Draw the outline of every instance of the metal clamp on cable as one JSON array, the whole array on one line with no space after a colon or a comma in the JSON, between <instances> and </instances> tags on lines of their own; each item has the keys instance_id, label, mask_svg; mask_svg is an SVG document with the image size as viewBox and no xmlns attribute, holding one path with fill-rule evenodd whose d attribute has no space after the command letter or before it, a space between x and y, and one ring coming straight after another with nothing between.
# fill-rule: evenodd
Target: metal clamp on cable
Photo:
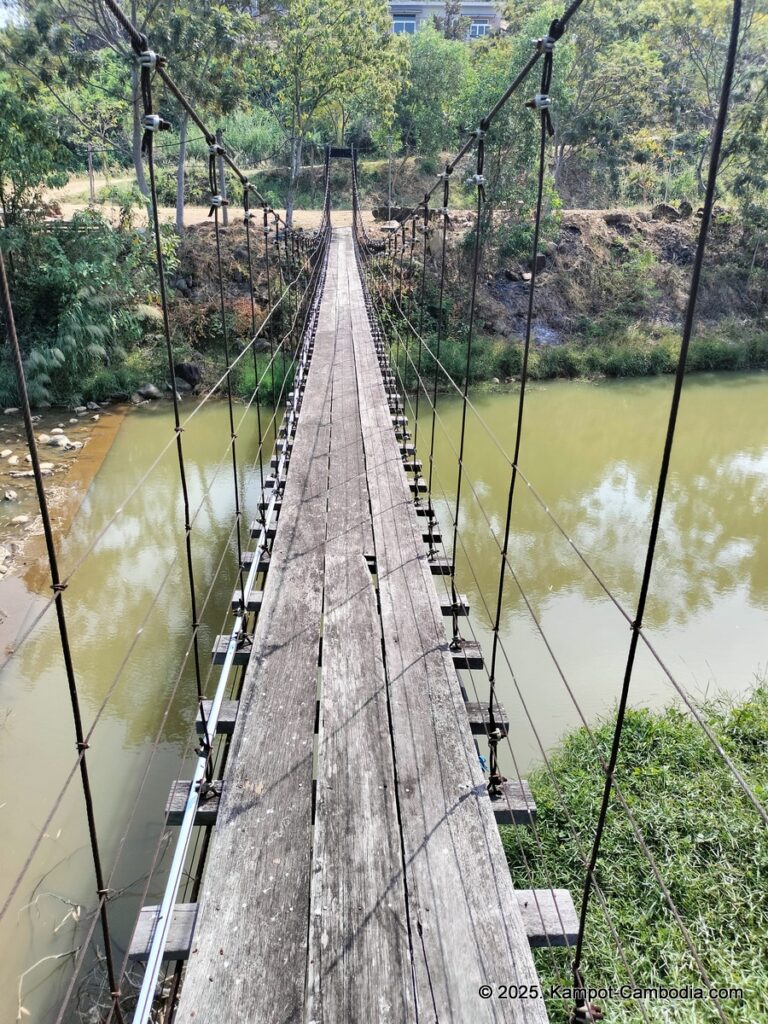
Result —
<instances>
[{"instance_id":1,"label":"metal clamp on cable","mask_svg":"<svg viewBox=\"0 0 768 1024\"><path fill-rule=\"evenodd\" d=\"M525 106L531 109L539 111L548 110L551 106L551 98L548 94L536 93L534 97L526 102Z\"/></svg>"},{"instance_id":2,"label":"metal clamp on cable","mask_svg":"<svg viewBox=\"0 0 768 1024\"><path fill-rule=\"evenodd\" d=\"M466 184L473 185L480 187L484 186L486 182L486 177L482 174L474 174L466 179L465 182Z\"/></svg>"},{"instance_id":3,"label":"metal clamp on cable","mask_svg":"<svg viewBox=\"0 0 768 1024\"><path fill-rule=\"evenodd\" d=\"M225 150L223 146L217 143L213 143L209 145L209 154L213 156L225 156Z\"/></svg>"},{"instance_id":4,"label":"metal clamp on cable","mask_svg":"<svg viewBox=\"0 0 768 1024\"><path fill-rule=\"evenodd\" d=\"M169 130L172 125L158 114L146 114L143 119L143 127L146 132L155 132Z\"/></svg>"},{"instance_id":5,"label":"metal clamp on cable","mask_svg":"<svg viewBox=\"0 0 768 1024\"><path fill-rule=\"evenodd\" d=\"M534 47L537 53L553 53L554 51L556 40L550 34L543 37L532 41Z\"/></svg>"},{"instance_id":6,"label":"metal clamp on cable","mask_svg":"<svg viewBox=\"0 0 768 1024\"><path fill-rule=\"evenodd\" d=\"M486 129L481 128L477 128L471 132L472 136L479 141L480 140L485 138L487 133Z\"/></svg>"},{"instance_id":7,"label":"metal clamp on cable","mask_svg":"<svg viewBox=\"0 0 768 1024\"><path fill-rule=\"evenodd\" d=\"M254 216L253 214L249 209L244 213L243 220L243 224L248 225L252 220L253 222Z\"/></svg>"},{"instance_id":8,"label":"metal clamp on cable","mask_svg":"<svg viewBox=\"0 0 768 1024\"><path fill-rule=\"evenodd\" d=\"M229 201L219 194L211 196L210 205L209 216L213 215L214 211L229 205Z\"/></svg>"},{"instance_id":9,"label":"metal clamp on cable","mask_svg":"<svg viewBox=\"0 0 768 1024\"><path fill-rule=\"evenodd\" d=\"M159 67L163 67L166 62L164 57L151 50L146 50L138 55L138 62L140 67L154 70Z\"/></svg>"}]
</instances>

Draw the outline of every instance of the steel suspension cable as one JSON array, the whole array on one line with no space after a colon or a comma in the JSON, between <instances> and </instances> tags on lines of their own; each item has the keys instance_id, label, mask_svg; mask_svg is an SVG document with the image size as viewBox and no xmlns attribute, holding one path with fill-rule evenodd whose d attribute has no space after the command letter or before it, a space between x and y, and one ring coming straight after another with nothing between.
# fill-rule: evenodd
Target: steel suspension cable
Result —
<instances>
[{"instance_id":1,"label":"steel suspension cable","mask_svg":"<svg viewBox=\"0 0 768 1024\"><path fill-rule=\"evenodd\" d=\"M434 361L434 371L431 406L432 410L430 433L429 468L427 485L428 505L429 558L434 557L435 550L433 540L435 517L432 494L438 394L439 372L439 361L444 323L444 305L448 219L448 209L451 172L447 164L443 173L443 187L442 208L438 212L442 215L441 260L436 341L436 355ZM428 202L427 196L424 203Z\"/></svg>"},{"instance_id":2,"label":"steel suspension cable","mask_svg":"<svg viewBox=\"0 0 768 1024\"><path fill-rule=\"evenodd\" d=\"M466 355L457 475L455 509L450 573L452 600L452 649L461 648L461 639L459 633L459 607L455 581L457 537L461 504L461 493L466 432L467 396L468 394L475 321L478 282L482 244L482 215L485 198L484 186L485 180L484 173L485 136L487 129L486 121L482 121L476 133L477 143L477 154L476 173L467 182L475 185L477 191L472 273L466 343Z\"/></svg>"},{"instance_id":3,"label":"steel suspension cable","mask_svg":"<svg viewBox=\"0 0 768 1024\"><path fill-rule=\"evenodd\" d=\"M0 247L0 288L5 322L14 368L44 533L60 641L71 706L84 802L98 899L98 910L104 942L105 963L112 997L117 1003L120 995L115 972L107 902L110 894L105 884L86 752L88 748L84 733L78 687L73 663L64 603L64 591L68 585L60 578L57 555L32 418L32 414L3 253ZM118 1019L122 1023L122 1015L118 1005L117 1013Z\"/></svg>"},{"instance_id":4,"label":"steel suspension cable","mask_svg":"<svg viewBox=\"0 0 768 1024\"><path fill-rule=\"evenodd\" d=\"M193 642L193 659L198 706L202 718L205 740L210 743L206 718L204 711L198 633L199 624L192 550L192 526L190 516L190 504L183 445L179 400L175 380L175 364L169 314L164 257L160 222L154 153L155 135L154 130L146 130L142 148L146 158L149 172L150 200L155 247L155 257L163 322L163 328L172 398L179 478L182 492L187 575L189 593ZM141 67L141 87L144 104L145 125L159 123L154 121L151 81L152 68L150 63Z\"/></svg>"},{"instance_id":5,"label":"steel suspension cable","mask_svg":"<svg viewBox=\"0 0 768 1024\"><path fill-rule=\"evenodd\" d=\"M272 301L271 274L269 254L269 237L270 231L268 219L268 208L266 204L263 204L262 209L263 220L264 256L266 272L267 290L268 308L271 307ZM272 332L270 328L269 337L269 347L272 367L271 374L271 403L274 410L275 405L275 387L274 364L273 360L274 352L274 342Z\"/></svg>"},{"instance_id":6,"label":"steel suspension cable","mask_svg":"<svg viewBox=\"0 0 768 1024\"><path fill-rule=\"evenodd\" d=\"M733 0L730 36L711 148L706 191L682 335L681 348L678 362L645 562L620 697L615 728L592 851L585 881L576 953L573 965L574 985L583 987L581 968L591 884L600 853L620 747L638 643L649 591L684 380L686 360L695 322L697 302L709 230L715 201L720 157L727 119L737 54L741 20L742 0ZM722 1020L726 1020L719 1005L718 1010Z\"/></svg>"},{"instance_id":7,"label":"steel suspension cable","mask_svg":"<svg viewBox=\"0 0 768 1024\"><path fill-rule=\"evenodd\" d=\"M419 310L419 332L420 336L423 330L425 298L429 219L429 197L425 195L424 206L424 217L422 229L423 233L422 269L420 285ZM418 442L419 412L421 388L417 379L415 407L413 441L414 447L414 465L413 470L416 487L415 494L416 502L419 502L418 480L420 474L416 458ZM419 338L417 361L417 378L421 377L423 346ZM412 261L415 245L415 235L412 250ZM431 535L432 529L430 520L429 531Z\"/></svg>"},{"instance_id":8,"label":"steel suspension cable","mask_svg":"<svg viewBox=\"0 0 768 1024\"><path fill-rule=\"evenodd\" d=\"M253 216L250 210L250 192L248 186L243 187L243 221L245 229L249 292L251 319L251 337L256 333L256 312L251 237L251 223ZM263 439L261 413L260 391L258 381L258 361L255 345L252 349L254 377L254 389L257 420L258 442L258 458L260 481L264 480L263 461ZM263 526L265 524L264 509L259 509L260 518Z\"/></svg>"},{"instance_id":9,"label":"steel suspension cable","mask_svg":"<svg viewBox=\"0 0 768 1024\"><path fill-rule=\"evenodd\" d=\"M595 882L595 888L601 907L606 918L606 922L616 943L619 954L628 976L633 987L637 987L632 970L629 966L628 960L615 924L611 916L603 893L599 886ZM543 757L551 774L552 771L547 754L546 749L543 745L526 705L512 672L511 664L507 653L503 644L500 644L500 648L515 682L521 701L522 702ZM574 828L572 815L571 815L564 797L555 777L554 781L555 787L561 800L569 825L572 837L577 847L580 848L578 836ZM479 582L470 561L467 562L472 572L475 585L481 598L490 622L492 620L491 612L487 605ZM522 783L522 777L518 767L516 758L510 742L509 735L506 735L506 742L509 749L510 755L515 766L518 780ZM438 474L435 471L435 476L438 482L438 487L441 488L441 493L446 504L449 505L448 498L440 483ZM649 1017L644 1005L640 1002L638 1004L644 1020L649 1022ZM471 624L471 619L467 619L469 628L474 640L477 641L477 637ZM559 910L556 899L554 899L555 907L563 929L563 934L565 934L562 918L560 918ZM468 553L464 547L463 540L459 534L460 543L467 559L469 558ZM474 683L474 672L470 672L473 682L473 686L477 696L477 689ZM536 836L540 848L543 848L537 832ZM586 856L583 854L583 862L586 867ZM443 581L449 594L448 586L443 577ZM372 323L372 330L376 331L376 325ZM424 387L424 382L419 378L420 385ZM399 377L401 386L403 386L403 378ZM535 822L531 822L535 831ZM429 397L425 387L425 394ZM529 866L527 871L531 872ZM568 943L566 935L566 945Z\"/></svg>"},{"instance_id":10,"label":"steel suspension cable","mask_svg":"<svg viewBox=\"0 0 768 1024\"><path fill-rule=\"evenodd\" d=\"M237 434L235 428L233 404L232 379L230 360L229 331L227 319L220 228L219 212L227 202L219 190L221 184L218 180L217 157L223 156L222 147L214 142L209 148L209 178L212 195L211 205L214 221L214 230L222 338L227 371L226 376L226 391L231 443L233 490L235 516L238 527L236 535L237 547L238 570L242 591L243 587L243 558L239 476L237 463L236 442Z\"/></svg>"},{"instance_id":11,"label":"steel suspension cable","mask_svg":"<svg viewBox=\"0 0 768 1024\"><path fill-rule=\"evenodd\" d=\"M529 286L523 359L511 475L507 499L504 534L499 570L499 577L495 616L493 623L493 635L489 683L488 713L491 733L495 738L489 745L490 770L488 788L492 796L499 794L504 780L498 768L497 745L500 734L495 721L494 707L496 688L496 663L506 575L513 504L522 439L530 350L531 344L539 245L543 211L543 198L546 167L546 140L553 132L549 111L549 95L553 70L553 57L558 23L553 21L548 36L540 43L545 52L540 91L529 104L540 112L540 131L538 159L537 187L531 261L531 277Z\"/></svg>"},{"instance_id":12,"label":"steel suspension cable","mask_svg":"<svg viewBox=\"0 0 768 1024\"><path fill-rule=\"evenodd\" d=\"M628 624L633 622L632 616L573 539L520 465L511 459L501 442L472 401L468 399L467 404L481 426L498 451L525 484L535 500L604 593ZM722 745L682 685L676 678L643 628L638 628L641 640L704 733L708 741L727 767L735 784L751 803L764 822L768 826L768 810L750 786ZM461 389L440 360L439 355L421 335L420 342L425 351L436 363L453 390L461 396ZM402 309L395 303L397 312L413 334L418 337L416 328ZM436 409L436 403L432 402L433 413L440 422L441 431L448 437L447 428ZM476 489L472 487L476 500L482 509ZM491 528L489 515L485 514L486 521ZM508 569L512 569L508 556L506 560ZM379 270L381 281L386 280ZM497 544L501 553L501 543L497 540ZM426 386L422 383L426 395ZM376 269L375 261L372 266Z\"/></svg>"}]
</instances>

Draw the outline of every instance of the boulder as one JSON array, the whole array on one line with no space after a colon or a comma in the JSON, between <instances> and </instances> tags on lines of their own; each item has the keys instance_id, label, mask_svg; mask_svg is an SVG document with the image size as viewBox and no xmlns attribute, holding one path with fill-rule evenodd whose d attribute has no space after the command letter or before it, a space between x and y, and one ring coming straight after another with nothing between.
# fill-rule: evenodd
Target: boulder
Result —
<instances>
[{"instance_id":1,"label":"boulder","mask_svg":"<svg viewBox=\"0 0 768 1024\"><path fill-rule=\"evenodd\" d=\"M9 458L13 454L12 449L7 448L0 451L0 458Z\"/></svg>"},{"instance_id":2,"label":"boulder","mask_svg":"<svg viewBox=\"0 0 768 1024\"><path fill-rule=\"evenodd\" d=\"M47 444L50 442L51 436L45 433L39 434L37 439L40 444Z\"/></svg>"},{"instance_id":3,"label":"boulder","mask_svg":"<svg viewBox=\"0 0 768 1024\"><path fill-rule=\"evenodd\" d=\"M75 424L79 422L80 421L76 418L70 418L69 423L71 424Z\"/></svg>"},{"instance_id":4,"label":"boulder","mask_svg":"<svg viewBox=\"0 0 768 1024\"><path fill-rule=\"evenodd\" d=\"M11 415L19 413L19 408L15 407L9 407L4 409L4 415Z\"/></svg>"},{"instance_id":5,"label":"boulder","mask_svg":"<svg viewBox=\"0 0 768 1024\"><path fill-rule=\"evenodd\" d=\"M604 214L604 220L607 225L611 226L615 226L619 225L624 226L630 226L632 220L631 215L625 212L617 211Z\"/></svg>"},{"instance_id":6,"label":"boulder","mask_svg":"<svg viewBox=\"0 0 768 1024\"><path fill-rule=\"evenodd\" d=\"M11 525L25 525L30 522L29 516L25 515L20 515L15 517L11 521Z\"/></svg>"},{"instance_id":7,"label":"boulder","mask_svg":"<svg viewBox=\"0 0 768 1024\"><path fill-rule=\"evenodd\" d=\"M188 393L192 391L192 385L187 381L179 377L174 377L174 384L175 388L178 393Z\"/></svg>"},{"instance_id":8,"label":"boulder","mask_svg":"<svg viewBox=\"0 0 768 1024\"><path fill-rule=\"evenodd\" d=\"M100 407L98 404L92 401L86 402L86 407L88 411L95 411L93 412L99 411Z\"/></svg>"},{"instance_id":9,"label":"boulder","mask_svg":"<svg viewBox=\"0 0 768 1024\"><path fill-rule=\"evenodd\" d=\"M61 435L65 434L63 428L59 426L60 427L56 427L51 430L51 435Z\"/></svg>"},{"instance_id":10,"label":"boulder","mask_svg":"<svg viewBox=\"0 0 768 1024\"><path fill-rule=\"evenodd\" d=\"M137 392L142 399L153 400L158 400L162 398L162 393L154 384L148 383L139 388Z\"/></svg>"},{"instance_id":11,"label":"boulder","mask_svg":"<svg viewBox=\"0 0 768 1024\"><path fill-rule=\"evenodd\" d=\"M201 369L197 364L190 362L181 362L174 365L174 373L175 377L187 383L192 388L199 386L202 381L202 373Z\"/></svg>"},{"instance_id":12,"label":"boulder","mask_svg":"<svg viewBox=\"0 0 768 1024\"><path fill-rule=\"evenodd\" d=\"M8 459L8 465L14 466L19 464L19 456L15 455L11 455Z\"/></svg>"},{"instance_id":13,"label":"boulder","mask_svg":"<svg viewBox=\"0 0 768 1024\"><path fill-rule=\"evenodd\" d=\"M4 500L9 501L13 501L17 500L18 496L16 491L10 489L5 491Z\"/></svg>"},{"instance_id":14,"label":"boulder","mask_svg":"<svg viewBox=\"0 0 768 1024\"><path fill-rule=\"evenodd\" d=\"M133 393L130 398L131 403L137 406L143 404L143 400L141 396L137 393Z\"/></svg>"},{"instance_id":15,"label":"boulder","mask_svg":"<svg viewBox=\"0 0 768 1024\"><path fill-rule=\"evenodd\" d=\"M679 210L679 214L682 219L689 219L693 213L693 209L691 204L687 201L683 201L680 205Z\"/></svg>"},{"instance_id":16,"label":"boulder","mask_svg":"<svg viewBox=\"0 0 768 1024\"><path fill-rule=\"evenodd\" d=\"M74 407L73 411L77 414L81 414L86 412L87 411L87 407L82 405Z\"/></svg>"},{"instance_id":17,"label":"boulder","mask_svg":"<svg viewBox=\"0 0 768 1024\"><path fill-rule=\"evenodd\" d=\"M50 462L43 462L39 464L42 471L50 470L54 470L54 463Z\"/></svg>"},{"instance_id":18,"label":"boulder","mask_svg":"<svg viewBox=\"0 0 768 1024\"><path fill-rule=\"evenodd\" d=\"M91 417L92 422L97 422L101 419L99 414L96 414Z\"/></svg>"},{"instance_id":19,"label":"boulder","mask_svg":"<svg viewBox=\"0 0 768 1024\"><path fill-rule=\"evenodd\" d=\"M535 268L537 273L543 271L546 266L547 258L545 253L537 252L535 260ZM533 261L529 259L529 268L533 270Z\"/></svg>"},{"instance_id":20,"label":"boulder","mask_svg":"<svg viewBox=\"0 0 768 1024\"><path fill-rule=\"evenodd\" d=\"M59 435L52 437L49 443L50 446L61 448L67 448L70 443L67 437L60 433Z\"/></svg>"},{"instance_id":21,"label":"boulder","mask_svg":"<svg viewBox=\"0 0 768 1024\"><path fill-rule=\"evenodd\" d=\"M654 220L661 220L671 222L677 221L680 219L680 215L676 209L666 204L662 203L655 206L652 211L652 216Z\"/></svg>"}]
</instances>

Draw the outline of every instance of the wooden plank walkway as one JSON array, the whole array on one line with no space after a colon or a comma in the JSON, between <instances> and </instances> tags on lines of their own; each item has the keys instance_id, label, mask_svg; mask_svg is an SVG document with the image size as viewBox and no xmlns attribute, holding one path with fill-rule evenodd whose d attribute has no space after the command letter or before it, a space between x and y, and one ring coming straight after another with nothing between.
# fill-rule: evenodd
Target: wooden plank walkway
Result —
<instances>
[{"instance_id":1,"label":"wooden plank walkway","mask_svg":"<svg viewBox=\"0 0 768 1024\"><path fill-rule=\"evenodd\" d=\"M510 1021L540 1024L547 1020L542 1000L481 999L479 985L537 983L518 898L513 889L444 628L442 614L392 421L365 310L350 230L334 231L315 346L263 596L206 867L196 920L176 1020L182 1024L245 1021L261 1024L353 1024ZM313 753L317 791L315 812L312 807Z\"/></svg>"}]
</instances>

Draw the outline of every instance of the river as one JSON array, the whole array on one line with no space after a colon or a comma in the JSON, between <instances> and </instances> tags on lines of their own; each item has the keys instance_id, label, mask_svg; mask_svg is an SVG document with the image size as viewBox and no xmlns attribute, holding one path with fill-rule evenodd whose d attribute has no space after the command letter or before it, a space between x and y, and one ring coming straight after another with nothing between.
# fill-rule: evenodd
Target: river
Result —
<instances>
[{"instance_id":1,"label":"river","mask_svg":"<svg viewBox=\"0 0 768 1024\"><path fill-rule=\"evenodd\" d=\"M175 451L172 447L133 497L129 493L172 435L172 417L166 405L127 416L61 546L65 575L104 530L101 540L74 574L65 596L86 728L99 718L89 756L105 870L119 861L111 886L126 893L111 904L118 942L127 938L162 822L165 798L189 748L195 700L191 665L187 663L165 721L162 716L177 680L190 629ZM768 591L768 429L768 375L692 376L686 383L646 621L647 633L679 685L693 698L745 692L765 670ZM529 392L521 466L549 509L630 615L637 595L670 398L671 379L594 384L556 382L538 385ZM584 716L589 722L610 711L617 698L629 641L628 625L521 479L514 507L510 558L540 630L512 579L507 579L501 638L515 676L500 656L498 693L511 718L511 743L520 771L526 771ZM0 872L3 902L75 760L69 704L54 618L49 610L0 673ZM72 956L45 960L78 947L92 899L92 873L77 775L54 816L0 927L0 1021L14 1021L23 1005L29 1022L51 1022L69 976ZM469 412L458 579L472 606L471 627L490 653L489 615L494 606L510 467L491 436L511 451L517 402L515 393L477 393L472 400L487 429ZM184 433L192 507L199 508L193 532L198 594L207 592L224 552L224 570L212 587L201 639L206 671L211 639L219 631L235 581L231 466L226 456L228 424L223 404L203 408ZM456 479L455 455L461 412L459 399L441 397L435 461L440 520L448 539ZM677 700L675 689L642 645L631 690L633 703L661 706ZM39 568L22 581L5 581L0 597L31 621L45 601L44 574ZM245 525L258 497L259 475L252 462L255 445L255 414L238 429ZM422 403L418 454L426 461L430 416ZM487 682L477 673L468 683L471 700L487 696ZM502 766L511 777L517 771L505 746ZM145 771L146 779L134 817L128 822ZM554 665L543 635L557 658L569 688ZM167 573L160 600L152 602Z\"/></svg>"}]
</instances>

